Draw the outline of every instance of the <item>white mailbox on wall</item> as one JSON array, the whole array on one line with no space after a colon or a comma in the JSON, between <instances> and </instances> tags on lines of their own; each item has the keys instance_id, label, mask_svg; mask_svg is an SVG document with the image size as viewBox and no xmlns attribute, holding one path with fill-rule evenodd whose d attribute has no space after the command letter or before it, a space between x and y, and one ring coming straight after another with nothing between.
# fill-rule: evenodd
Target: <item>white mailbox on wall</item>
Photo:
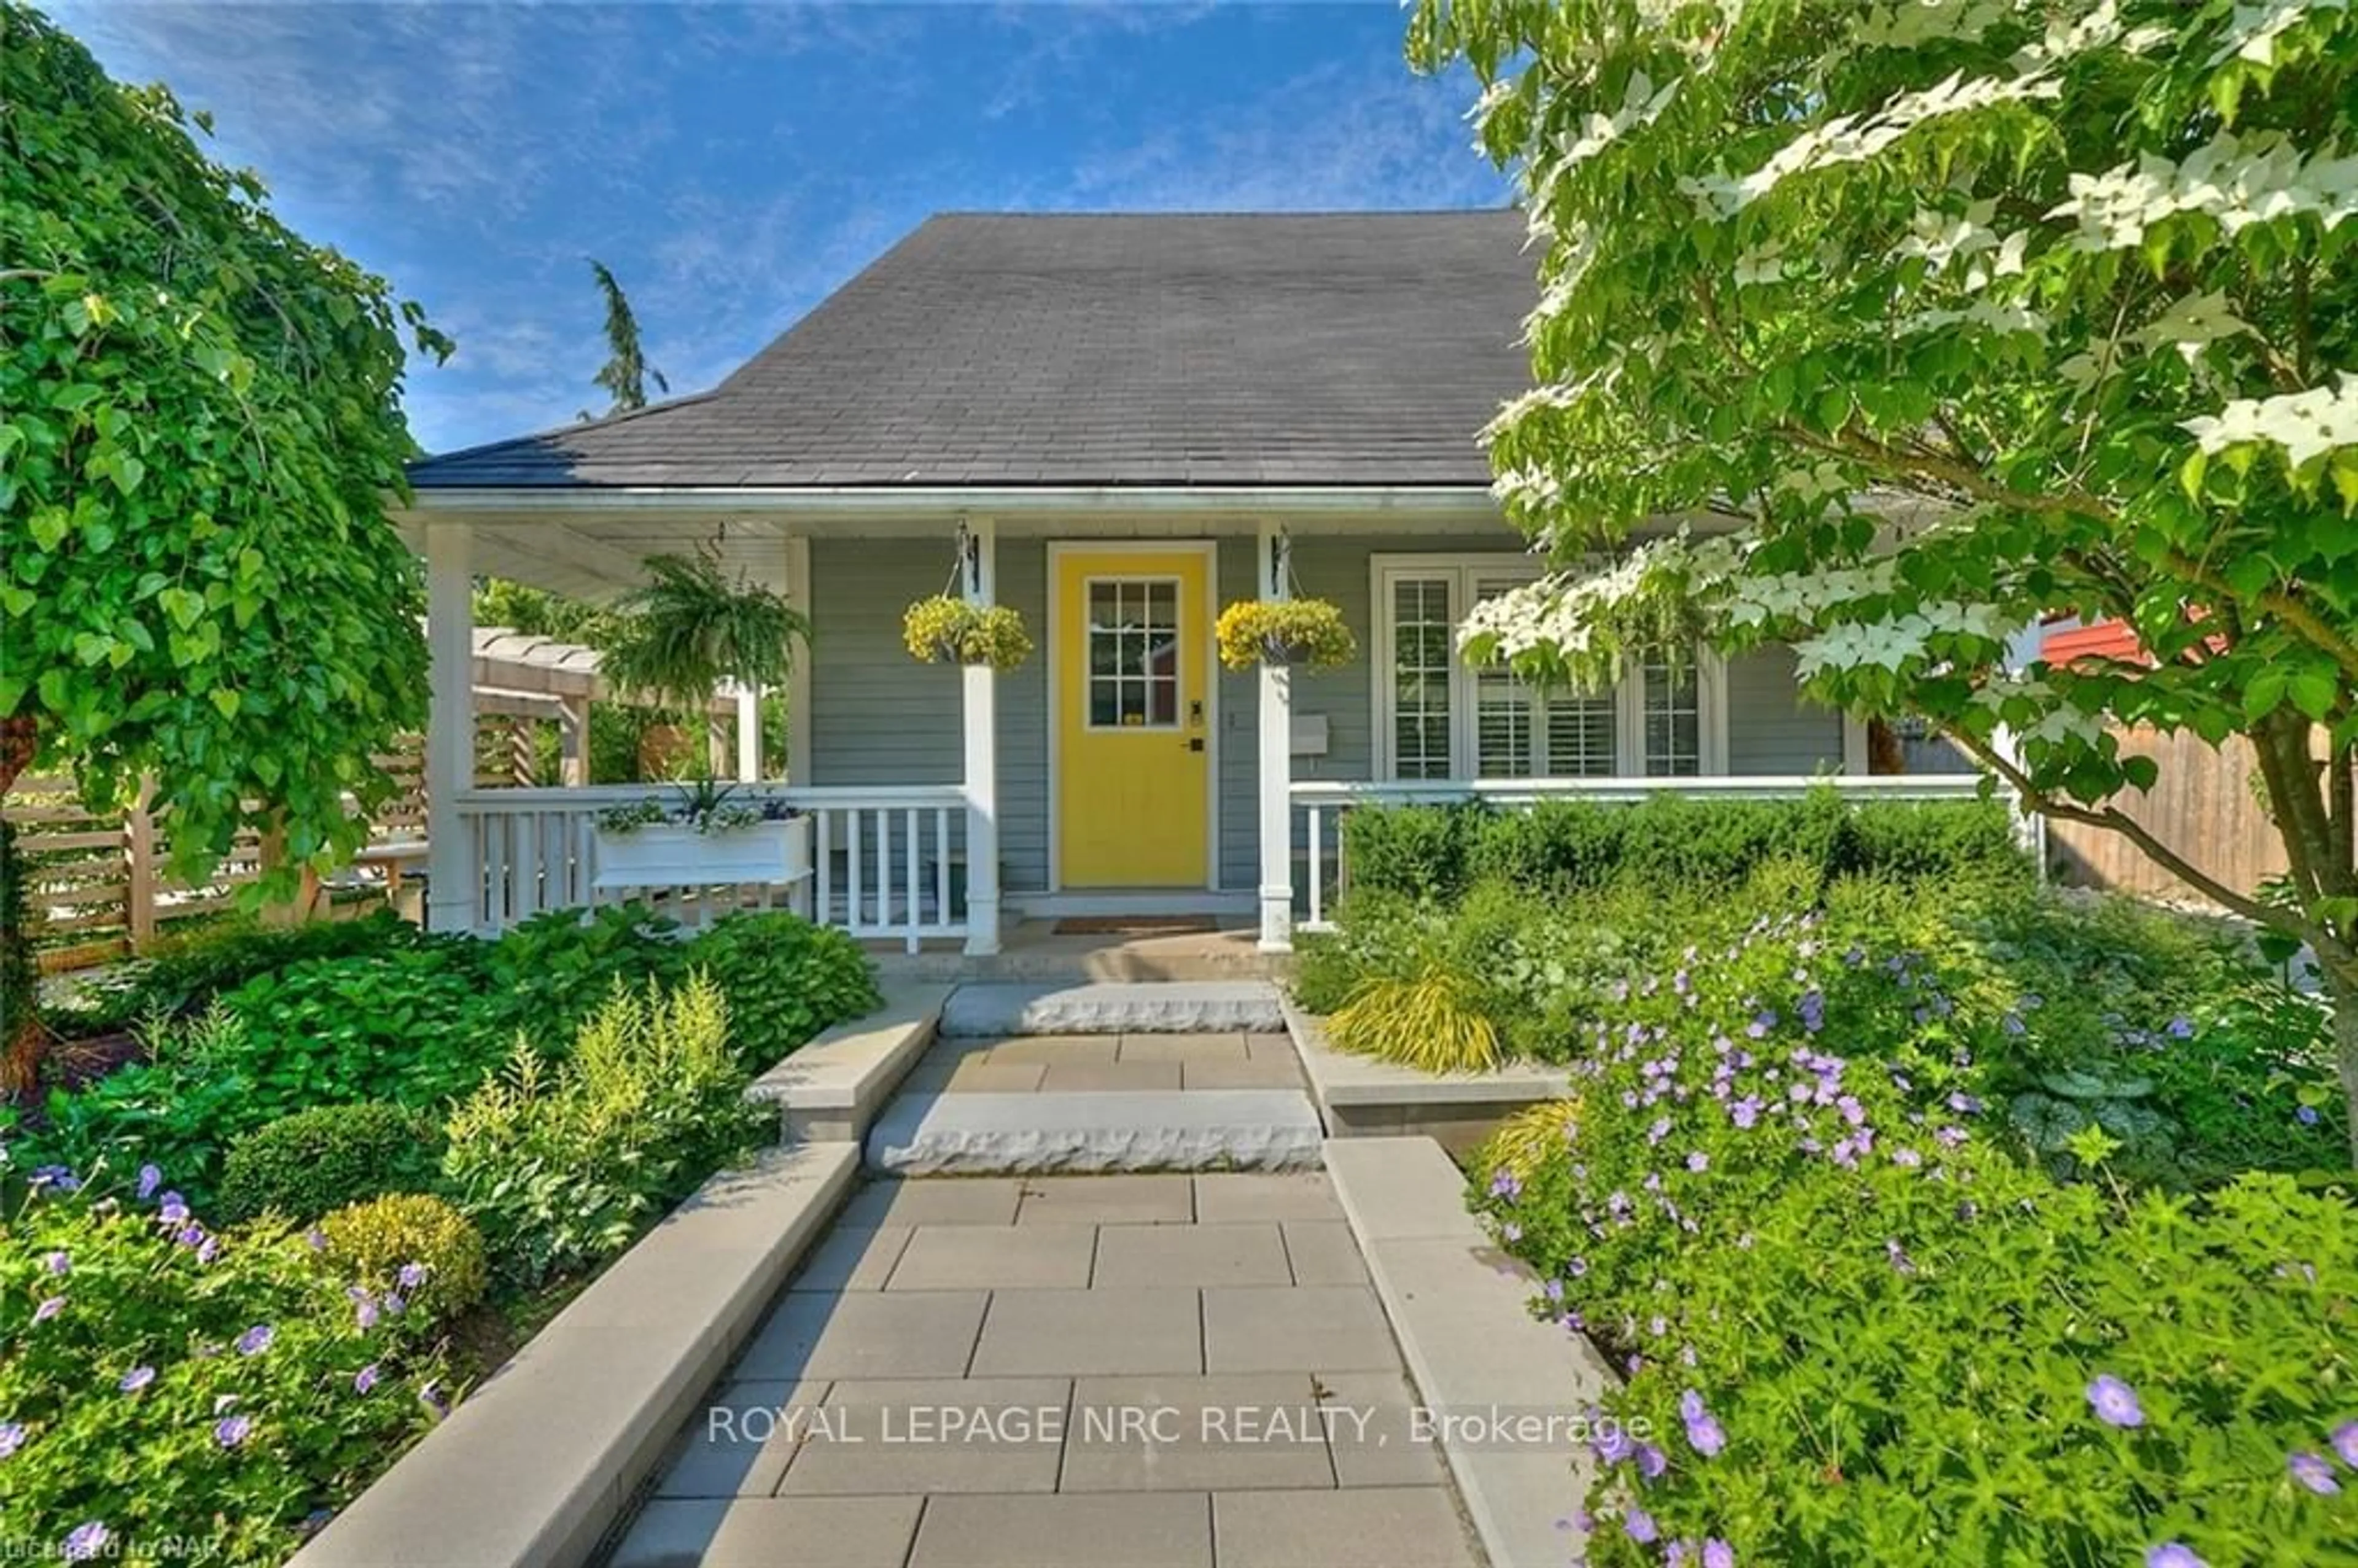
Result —
<instances>
[{"instance_id":1,"label":"white mailbox on wall","mask_svg":"<svg viewBox=\"0 0 2358 1568\"><path fill-rule=\"evenodd\" d=\"M1329 748L1328 719L1324 713L1306 713L1296 711L1291 715L1290 752L1292 755L1320 757L1327 754Z\"/></svg>"}]
</instances>

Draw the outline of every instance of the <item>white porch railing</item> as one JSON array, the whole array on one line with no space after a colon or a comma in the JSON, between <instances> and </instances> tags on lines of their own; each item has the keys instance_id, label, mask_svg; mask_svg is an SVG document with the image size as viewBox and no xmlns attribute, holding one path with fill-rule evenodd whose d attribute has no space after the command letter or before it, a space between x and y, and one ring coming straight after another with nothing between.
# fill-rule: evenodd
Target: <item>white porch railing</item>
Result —
<instances>
[{"instance_id":1,"label":"white porch railing","mask_svg":"<svg viewBox=\"0 0 2358 1568\"><path fill-rule=\"evenodd\" d=\"M961 785L849 787L750 786L800 809L813 819L813 874L806 883L783 889L766 886L595 887L597 814L609 806L666 795L675 786L660 784L475 790L460 795L456 814L476 883L467 890L472 929L490 935L543 912L643 899L693 925L735 910L787 907L863 939L897 939L914 953L925 939L963 938L968 929L952 875L963 850L966 796Z\"/></svg>"},{"instance_id":2,"label":"white porch railing","mask_svg":"<svg viewBox=\"0 0 2358 1568\"><path fill-rule=\"evenodd\" d=\"M1339 891L1348 871L1342 860L1341 816L1357 806L1458 804L1477 801L1503 808L1527 807L1546 799L1583 799L1609 804L1636 804L1660 793L1723 799L1799 799L1812 790L1831 786L1846 796L1913 801L1965 800L1978 796L1982 782L1979 774L1925 774L1918 775L1725 775L1630 778L1594 777L1432 782L1297 781L1289 788L1292 806L1298 818L1295 842L1307 848L1303 874L1307 914L1296 926L1305 931L1332 929L1325 909L1330 889Z\"/></svg>"}]
</instances>

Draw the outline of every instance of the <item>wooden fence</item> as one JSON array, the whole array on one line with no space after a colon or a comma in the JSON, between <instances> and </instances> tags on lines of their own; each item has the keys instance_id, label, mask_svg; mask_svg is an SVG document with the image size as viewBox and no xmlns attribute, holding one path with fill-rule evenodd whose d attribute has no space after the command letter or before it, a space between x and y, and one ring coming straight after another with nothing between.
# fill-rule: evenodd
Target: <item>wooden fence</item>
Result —
<instances>
[{"instance_id":1,"label":"wooden fence","mask_svg":"<svg viewBox=\"0 0 2358 1568\"><path fill-rule=\"evenodd\" d=\"M259 878L270 850L257 832L243 831L209 881L195 885L170 876L165 830L139 802L122 813L100 816L81 806L70 778L20 778L4 816L17 831L16 846L26 859L28 914L44 970L71 969L139 952L180 925L230 908L242 887ZM373 825L373 839L423 837L424 827L419 749L413 744L374 761L402 780L404 788Z\"/></svg>"},{"instance_id":2,"label":"wooden fence","mask_svg":"<svg viewBox=\"0 0 2358 1568\"><path fill-rule=\"evenodd\" d=\"M2288 870L2282 842L2252 784L2257 762L2248 742L2236 736L2216 750L2190 732L2165 735L2141 729L2121 732L2122 754L2151 756L2160 768L2156 788L2146 794L2125 790L2115 804L2196 867L2232 889L2247 892ZM2115 831L2055 820L2047 832L2051 867L2062 880L2146 895L2209 902L2148 859L2136 845Z\"/></svg>"}]
</instances>

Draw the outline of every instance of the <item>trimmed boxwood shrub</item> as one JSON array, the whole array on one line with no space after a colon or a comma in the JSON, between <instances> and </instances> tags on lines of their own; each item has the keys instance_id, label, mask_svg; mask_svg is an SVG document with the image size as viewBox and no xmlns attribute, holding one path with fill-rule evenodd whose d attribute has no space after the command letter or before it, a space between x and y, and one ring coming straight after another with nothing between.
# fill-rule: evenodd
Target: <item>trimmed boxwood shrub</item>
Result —
<instances>
[{"instance_id":1,"label":"trimmed boxwood shrub","mask_svg":"<svg viewBox=\"0 0 2358 1568\"><path fill-rule=\"evenodd\" d=\"M1734 888L1762 865L1776 860L1816 867L1822 879L1861 876L2028 881L2031 869L2013 838L2007 807L1997 802L1849 802L1829 786L1797 801L1719 800L1661 793L1634 806L1552 798L1526 808L1494 809L1478 804L1356 808L1343 818L1344 854L1351 888L1427 900L1455 900L1478 882L1498 881L1530 893L1558 896L1626 883L1673 892Z\"/></svg>"},{"instance_id":2,"label":"trimmed boxwood shrub","mask_svg":"<svg viewBox=\"0 0 2358 1568\"><path fill-rule=\"evenodd\" d=\"M224 1219L237 1222L271 1210L296 1223L307 1223L344 1206L389 1193L423 1192L431 1186L440 1156L440 1133L433 1121L406 1108L383 1101L315 1107L272 1121L233 1143L225 1161L219 1203Z\"/></svg>"}]
</instances>

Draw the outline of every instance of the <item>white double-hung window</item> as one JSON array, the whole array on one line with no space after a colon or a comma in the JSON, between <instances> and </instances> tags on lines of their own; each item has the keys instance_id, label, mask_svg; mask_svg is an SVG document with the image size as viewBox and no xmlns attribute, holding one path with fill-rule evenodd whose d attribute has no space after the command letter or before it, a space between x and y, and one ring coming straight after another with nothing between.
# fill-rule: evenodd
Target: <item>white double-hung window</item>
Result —
<instances>
[{"instance_id":1,"label":"white double-hung window","mask_svg":"<svg viewBox=\"0 0 2358 1568\"><path fill-rule=\"evenodd\" d=\"M1661 662L1632 661L1613 691L1590 695L1534 687L1501 667L1471 667L1455 652L1455 629L1474 605L1541 576L1539 563L1520 556L1374 556L1371 559L1374 625L1373 719L1378 777L1408 782L1503 778L1680 776L1725 772L1724 677L1720 663L1705 649L1674 673Z\"/></svg>"}]
</instances>

